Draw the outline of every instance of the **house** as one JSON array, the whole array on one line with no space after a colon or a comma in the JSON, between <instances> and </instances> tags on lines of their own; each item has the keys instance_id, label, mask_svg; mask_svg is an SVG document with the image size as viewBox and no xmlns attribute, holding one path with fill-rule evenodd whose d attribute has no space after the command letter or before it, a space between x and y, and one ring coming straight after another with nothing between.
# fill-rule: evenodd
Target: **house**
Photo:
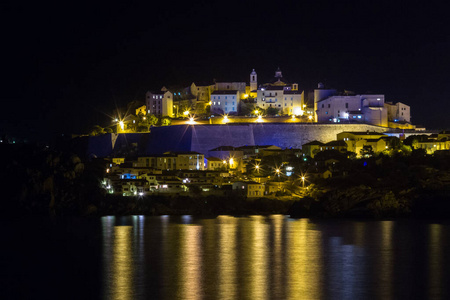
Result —
<instances>
[{"instance_id":1,"label":"house","mask_svg":"<svg viewBox=\"0 0 450 300\"><path fill-rule=\"evenodd\" d=\"M231 169L241 169L243 165L242 163L243 157L243 151L237 148L230 146L222 146L215 148L208 151L209 155L213 157L216 157L227 163L227 167Z\"/></svg>"},{"instance_id":2,"label":"house","mask_svg":"<svg viewBox=\"0 0 450 300\"><path fill-rule=\"evenodd\" d=\"M359 156L364 147L371 147L373 152L380 152L385 150L388 145L388 136L382 133L376 132L372 132L366 131L368 132L342 132L337 135L337 140L346 142L347 146L347 151L354 152Z\"/></svg>"},{"instance_id":3,"label":"house","mask_svg":"<svg viewBox=\"0 0 450 300\"><path fill-rule=\"evenodd\" d=\"M205 170L204 155L200 153L191 151L189 152L167 152L163 154L158 155L154 155L142 157L138 157L136 161L132 163L134 167L148 168L160 170Z\"/></svg>"},{"instance_id":4,"label":"house","mask_svg":"<svg viewBox=\"0 0 450 300\"><path fill-rule=\"evenodd\" d=\"M159 92L152 92L148 91L146 94L146 106L148 114L152 114L158 116L166 116L173 117L173 93L172 93L164 88Z\"/></svg>"},{"instance_id":5,"label":"house","mask_svg":"<svg viewBox=\"0 0 450 300\"><path fill-rule=\"evenodd\" d=\"M206 157L207 164L206 169L209 170L217 170L226 168L226 162L224 163L222 159L215 157L208 157L207 159Z\"/></svg>"},{"instance_id":6,"label":"house","mask_svg":"<svg viewBox=\"0 0 450 300\"><path fill-rule=\"evenodd\" d=\"M240 92L237 90L219 90L211 93L211 97L210 99L211 105L210 110L211 114L217 114L224 115L233 114L237 114L240 101Z\"/></svg>"},{"instance_id":7,"label":"house","mask_svg":"<svg viewBox=\"0 0 450 300\"><path fill-rule=\"evenodd\" d=\"M264 186L261 184L256 182L250 181L237 181L232 184L233 188L233 191L240 193L244 195L248 198L261 197L264 195Z\"/></svg>"},{"instance_id":8,"label":"house","mask_svg":"<svg viewBox=\"0 0 450 300\"><path fill-rule=\"evenodd\" d=\"M312 141L302 145L302 151L304 156L308 156L312 158L314 158L315 154L316 154L321 151L324 145L325 144L319 141Z\"/></svg>"}]
</instances>

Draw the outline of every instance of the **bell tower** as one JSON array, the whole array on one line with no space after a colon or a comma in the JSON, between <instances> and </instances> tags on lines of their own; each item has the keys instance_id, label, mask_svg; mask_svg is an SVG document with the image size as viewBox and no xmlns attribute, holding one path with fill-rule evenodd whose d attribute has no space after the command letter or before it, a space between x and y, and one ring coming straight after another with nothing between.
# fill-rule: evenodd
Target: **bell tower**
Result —
<instances>
[{"instance_id":1,"label":"bell tower","mask_svg":"<svg viewBox=\"0 0 450 300\"><path fill-rule=\"evenodd\" d=\"M257 89L257 72L256 74L255 70L254 68L250 75L250 92L258 90Z\"/></svg>"}]
</instances>

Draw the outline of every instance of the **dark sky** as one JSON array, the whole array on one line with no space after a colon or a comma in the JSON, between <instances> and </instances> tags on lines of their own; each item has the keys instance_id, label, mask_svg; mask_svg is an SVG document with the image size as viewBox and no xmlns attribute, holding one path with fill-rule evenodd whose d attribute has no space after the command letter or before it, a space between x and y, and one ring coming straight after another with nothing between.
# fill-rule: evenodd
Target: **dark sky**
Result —
<instances>
[{"instance_id":1,"label":"dark sky","mask_svg":"<svg viewBox=\"0 0 450 300\"><path fill-rule=\"evenodd\" d=\"M281 68L287 80L298 83L302 89L312 90L320 81L333 88L351 90L359 93L374 92L386 94L386 101L400 101L412 106L412 122L431 128L450 128L450 120L447 116L450 106L447 92L450 58L449 23L446 9L419 1L403 1L399 3L376 1L270 1L220 1L162 1L158 3L129 1L120 5L112 2L54 1L5 1L0 4L1 12L4 87L2 93L1 125L5 128L19 128L29 134L72 132L82 132L95 124L103 125L116 105L121 106L132 100L143 100L145 90L158 90L164 85L187 85L193 82L220 80L248 81L249 73L255 67L260 82L271 79L277 67Z\"/></svg>"}]
</instances>

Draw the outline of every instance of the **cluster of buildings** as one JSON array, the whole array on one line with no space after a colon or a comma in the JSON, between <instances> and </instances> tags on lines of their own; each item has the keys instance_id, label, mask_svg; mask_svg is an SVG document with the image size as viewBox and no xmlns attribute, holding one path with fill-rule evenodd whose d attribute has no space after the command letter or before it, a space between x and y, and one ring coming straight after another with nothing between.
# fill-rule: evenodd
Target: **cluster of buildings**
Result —
<instances>
[{"instance_id":1,"label":"cluster of buildings","mask_svg":"<svg viewBox=\"0 0 450 300\"><path fill-rule=\"evenodd\" d=\"M165 87L156 92L147 91L144 106L139 108L136 112L142 112L159 116L166 116L171 118L184 117L188 115L206 115L210 116L221 115L239 115L242 102L251 103L262 109L276 109L279 116L307 116L309 121L321 123L362 123L391 128L410 129L416 128L411 123L411 114L409 105L399 102L395 103L385 101L384 94L356 94L350 91L339 92L334 89L327 88L320 82L314 92L313 101L309 102L305 100L305 91L299 88L299 83L288 83L282 75L282 71L278 67L272 81L265 83L259 83L257 72L253 69L249 76L249 82L215 82L211 84L198 84L192 83L189 87L169 90Z\"/></svg>"},{"instance_id":2,"label":"cluster of buildings","mask_svg":"<svg viewBox=\"0 0 450 300\"><path fill-rule=\"evenodd\" d=\"M377 132L347 132L338 133L335 140L325 143L318 141L313 141L303 144L301 149L282 149L275 145L234 147L230 146L222 146L211 149L206 153L192 152L167 152L162 154L141 156L127 162L123 157L112 158L108 164L104 183L105 187L109 192L125 196L142 196L150 194L182 194L194 189L201 193L205 193L217 195L228 195L234 192L242 193L248 197L259 197L285 190L285 186L289 184L289 177L295 174L297 178L300 172L292 166L300 161L313 162L308 164L306 175L309 181L319 178L325 179L337 175L344 175L345 170L339 169L339 160L335 158L329 158L322 161L316 157L318 153L328 150L334 150L348 157L351 153L358 158L393 149L396 139L388 134ZM412 145L414 149L424 149L429 155L438 150L445 150L450 151L450 133L442 133L426 136L417 136ZM263 170L262 162L275 157L282 163L268 172Z\"/></svg>"}]
</instances>

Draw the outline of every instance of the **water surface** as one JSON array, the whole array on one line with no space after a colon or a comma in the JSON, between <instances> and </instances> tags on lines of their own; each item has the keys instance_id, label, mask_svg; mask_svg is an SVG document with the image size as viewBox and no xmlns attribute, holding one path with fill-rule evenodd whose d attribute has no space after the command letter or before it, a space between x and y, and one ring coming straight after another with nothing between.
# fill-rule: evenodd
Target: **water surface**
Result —
<instances>
[{"instance_id":1,"label":"water surface","mask_svg":"<svg viewBox=\"0 0 450 300\"><path fill-rule=\"evenodd\" d=\"M399 220L395 221L370 221L289 219L284 215L242 217L222 216L208 219L185 216L169 216L153 217L139 216L119 217L109 216L89 221L76 219L56 225L15 225L25 230L20 237L15 233L10 236L11 250L10 259L4 261L9 268L4 281L7 295L16 298L45 298L136 299L450 299L450 260L446 254L450 241L450 223L443 222Z\"/></svg>"}]
</instances>

